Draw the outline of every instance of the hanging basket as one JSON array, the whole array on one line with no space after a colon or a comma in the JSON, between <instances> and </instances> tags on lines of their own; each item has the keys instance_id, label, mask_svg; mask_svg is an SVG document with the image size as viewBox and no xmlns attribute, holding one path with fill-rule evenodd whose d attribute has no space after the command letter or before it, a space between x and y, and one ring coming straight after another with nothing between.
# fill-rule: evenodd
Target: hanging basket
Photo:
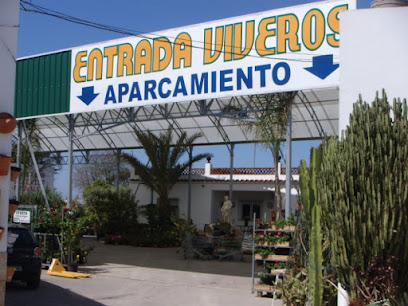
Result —
<instances>
[{"instance_id":1,"label":"hanging basket","mask_svg":"<svg viewBox=\"0 0 408 306\"><path fill-rule=\"evenodd\" d=\"M13 216L16 211L17 210L19 205L19 201L15 200L9 200L9 215L12 216Z\"/></svg>"},{"instance_id":2,"label":"hanging basket","mask_svg":"<svg viewBox=\"0 0 408 306\"><path fill-rule=\"evenodd\" d=\"M11 168L11 174L10 179L13 183L14 182L16 181L21 170L21 168L13 166Z\"/></svg>"},{"instance_id":3,"label":"hanging basket","mask_svg":"<svg viewBox=\"0 0 408 306\"><path fill-rule=\"evenodd\" d=\"M0 176L4 176L8 175L12 158L8 156L1 154L0 155Z\"/></svg>"},{"instance_id":4,"label":"hanging basket","mask_svg":"<svg viewBox=\"0 0 408 306\"><path fill-rule=\"evenodd\" d=\"M7 113L0 113L0 133L5 134L7 134L13 132L16 127L17 123L16 119L11 115Z\"/></svg>"}]
</instances>

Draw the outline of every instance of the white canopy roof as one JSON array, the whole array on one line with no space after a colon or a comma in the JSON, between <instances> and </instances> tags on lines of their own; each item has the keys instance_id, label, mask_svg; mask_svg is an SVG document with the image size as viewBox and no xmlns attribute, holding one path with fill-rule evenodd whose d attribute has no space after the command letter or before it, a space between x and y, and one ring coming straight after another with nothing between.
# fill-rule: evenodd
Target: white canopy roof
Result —
<instances>
[{"instance_id":1,"label":"white canopy roof","mask_svg":"<svg viewBox=\"0 0 408 306\"><path fill-rule=\"evenodd\" d=\"M70 121L73 125L74 151L141 148L132 130L137 129L144 131L148 129L158 133L172 126L175 131L185 131L189 134L200 132L204 134L195 145L200 145L257 142L254 134L245 129L241 121L245 120L258 111L250 96L237 97L166 104L83 113L41 117L37 118L41 136L41 149L45 152L61 152L68 151L69 143L69 131ZM325 135L338 135L338 88L299 91L292 109L292 140L320 139ZM244 118L239 120L235 118Z\"/></svg>"}]
</instances>

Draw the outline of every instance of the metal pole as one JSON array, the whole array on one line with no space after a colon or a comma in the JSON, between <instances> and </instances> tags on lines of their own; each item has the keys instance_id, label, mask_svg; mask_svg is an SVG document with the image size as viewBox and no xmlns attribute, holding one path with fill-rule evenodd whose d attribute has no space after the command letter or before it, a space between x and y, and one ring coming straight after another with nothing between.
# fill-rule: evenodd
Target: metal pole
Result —
<instances>
[{"instance_id":1,"label":"metal pole","mask_svg":"<svg viewBox=\"0 0 408 306\"><path fill-rule=\"evenodd\" d=\"M22 129L21 127L22 121L18 121L18 127L17 125L18 132L17 151L16 162L18 167L21 169L21 147L22 133ZM16 182L16 200L19 201L20 199L20 195L21 179L21 175L19 175Z\"/></svg>"},{"instance_id":2,"label":"metal pole","mask_svg":"<svg viewBox=\"0 0 408 306\"><path fill-rule=\"evenodd\" d=\"M254 293L255 275L255 246L254 239L252 239L252 260L252 271L251 275L252 283L252 293ZM253 216L253 225L252 234L252 238L255 237L256 229L256 213L254 213Z\"/></svg>"},{"instance_id":3,"label":"metal pole","mask_svg":"<svg viewBox=\"0 0 408 306\"><path fill-rule=\"evenodd\" d=\"M72 201L72 192L73 162L73 142L74 126L75 122L74 121L73 115L68 115L69 126L68 129L68 158L68 200L67 207L71 207Z\"/></svg>"},{"instance_id":4,"label":"metal pole","mask_svg":"<svg viewBox=\"0 0 408 306\"><path fill-rule=\"evenodd\" d=\"M47 209L50 210L50 209L44 186L42 182L42 180L39 169L34 153L31 143L29 139L27 130L25 124L24 120L23 123L23 127L26 139L27 144L29 149L30 155L33 163L34 169L36 173L37 178L39 182L40 187Z\"/></svg>"},{"instance_id":5,"label":"metal pole","mask_svg":"<svg viewBox=\"0 0 408 306\"><path fill-rule=\"evenodd\" d=\"M192 174L191 176L192 168L192 163L191 165L192 159L193 148L194 147L190 146L189 151L189 162L190 162L189 166L188 181L189 181L188 186L188 204L187 217L187 221L190 222L191 220L191 209L192 187Z\"/></svg>"},{"instance_id":6,"label":"metal pole","mask_svg":"<svg viewBox=\"0 0 408 306\"><path fill-rule=\"evenodd\" d=\"M69 124L68 137L69 146L68 147L68 198L67 207L70 208L72 204L72 188L73 166L73 145L74 129L75 121L73 117L73 115L68 115ZM67 247L67 263L68 265L72 264L72 260L71 247L69 244ZM62 240L60 245L64 243Z\"/></svg>"},{"instance_id":7,"label":"metal pole","mask_svg":"<svg viewBox=\"0 0 408 306\"><path fill-rule=\"evenodd\" d=\"M233 179L234 161L234 148L235 144L231 144L230 147L230 174L229 191L229 198L232 203L233 200Z\"/></svg>"},{"instance_id":8,"label":"metal pole","mask_svg":"<svg viewBox=\"0 0 408 306\"><path fill-rule=\"evenodd\" d=\"M292 110L291 107L288 113L287 125L286 138L286 187L285 208L285 218L287 221L289 217L291 212L290 213L291 191L291 181L292 173L291 169L292 159L291 151L292 143L292 134L291 136L292 128Z\"/></svg>"},{"instance_id":9,"label":"metal pole","mask_svg":"<svg viewBox=\"0 0 408 306\"><path fill-rule=\"evenodd\" d=\"M120 160L121 151L119 148L117 151L117 156L116 173L116 193L119 194L119 184L120 168L120 162L121 158Z\"/></svg>"}]
</instances>

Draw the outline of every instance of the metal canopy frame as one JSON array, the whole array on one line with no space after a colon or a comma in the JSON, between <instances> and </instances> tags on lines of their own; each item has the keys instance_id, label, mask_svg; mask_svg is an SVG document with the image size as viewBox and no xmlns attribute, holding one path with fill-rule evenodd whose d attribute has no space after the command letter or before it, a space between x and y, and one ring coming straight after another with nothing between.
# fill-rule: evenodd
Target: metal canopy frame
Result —
<instances>
[{"instance_id":1,"label":"metal canopy frame","mask_svg":"<svg viewBox=\"0 0 408 306\"><path fill-rule=\"evenodd\" d=\"M235 96L230 98L203 100L195 100L188 102L152 105L92 112L38 117L37 124L41 138L41 151L56 154L60 156L62 152L68 152L68 156L66 161L69 166L68 183L68 206L72 201L72 169L75 161L90 162L91 151L106 150L113 150L117 153L124 149L141 149L134 132L134 128L141 131L149 130L157 134L171 127L179 136L182 131L193 134L199 131L203 135L195 145L215 145L220 144L227 145L230 155L230 197L232 201L232 174L234 151L235 144L260 142L254 133L246 129L243 121L256 120L256 113L263 110L261 104L256 102L256 96ZM287 167L291 168L291 140L321 139L326 135L338 135L338 88L324 89L298 91L289 116L286 139L289 144L286 150L286 161ZM286 180L286 193L285 210L290 212L291 177ZM190 217L191 193L191 187L189 184L188 213ZM74 151L81 155L74 156Z\"/></svg>"},{"instance_id":2,"label":"metal canopy frame","mask_svg":"<svg viewBox=\"0 0 408 306\"><path fill-rule=\"evenodd\" d=\"M70 120L72 125L73 152L80 152L85 159L89 151L135 149L141 148L134 134L132 129L144 130L148 129L155 133L166 130L170 125L178 135L182 130L188 133L202 132L203 136L194 145L218 145L260 142L257 138L240 123L238 119L251 120L254 114L262 110L257 103L252 102L253 96L241 96L225 99L200 100L188 102L115 109L84 113L38 117L37 122L41 139L41 150L45 152L56 153L68 152L69 148L69 142ZM338 88L299 91L292 108L292 140L300 140L320 139L327 135L338 135Z\"/></svg>"}]
</instances>

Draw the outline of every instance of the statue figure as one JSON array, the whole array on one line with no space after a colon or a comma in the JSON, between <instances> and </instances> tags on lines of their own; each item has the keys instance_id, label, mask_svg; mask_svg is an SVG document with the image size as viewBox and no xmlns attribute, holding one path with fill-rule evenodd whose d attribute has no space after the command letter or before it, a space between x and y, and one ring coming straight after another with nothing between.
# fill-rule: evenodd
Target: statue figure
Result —
<instances>
[{"instance_id":1,"label":"statue figure","mask_svg":"<svg viewBox=\"0 0 408 306\"><path fill-rule=\"evenodd\" d=\"M223 221L232 225L232 208L233 204L232 203L229 199L227 195L224 198L224 200L221 210Z\"/></svg>"}]
</instances>

